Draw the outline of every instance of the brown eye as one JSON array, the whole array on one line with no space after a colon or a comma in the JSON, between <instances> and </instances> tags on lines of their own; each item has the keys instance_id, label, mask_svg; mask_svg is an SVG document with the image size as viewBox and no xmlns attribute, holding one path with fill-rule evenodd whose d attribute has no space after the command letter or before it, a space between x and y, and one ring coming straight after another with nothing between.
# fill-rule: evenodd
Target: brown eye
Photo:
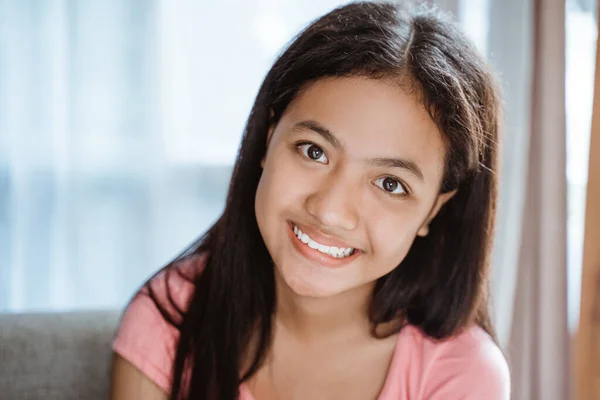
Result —
<instances>
[{"instance_id":1,"label":"brown eye","mask_svg":"<svg viewBox=\"0 0 600 400\"><path fill-rule=\"evenodd\" d=\"M387 193L396 195L403 195L408 194L400 181L394 178L390 177L384 177L378 179L375 181L376 185L383 189Z\"/></svg>"},{"instance_id":2,"label":"brown eye","mask_svg":"<svg viewBox=\"0 0 600 400\"><path fill-rule=\"evenodd\" d=\"M396 181L390 178L385 178L383 181L383 185L385 190L390 192L394 192L399 185L400 184Z\"/></svg>"},{"instance_id":3,"label":"brown eye","mask_svg":"<svg viewBox=\"0 0 600 400\"><path fill-rule=\"evenodd\" d=\"M309 147L308 152L309 157L314 160L318 160L323 154L323 151L319 148L313 145Z\"/></svg>"},{"instance_id":4,"label":"brown eye","mask_svg":"<svg viewBox=\"0 0 600 400\"><path fill-rule=\"evenodd\" d=\"M321 148L314 144L310 143L305 143L298 146L298 147L306 157L312 160L322 163L327 164L328 160L324 152Z\"/></svg>"}]
</instances>

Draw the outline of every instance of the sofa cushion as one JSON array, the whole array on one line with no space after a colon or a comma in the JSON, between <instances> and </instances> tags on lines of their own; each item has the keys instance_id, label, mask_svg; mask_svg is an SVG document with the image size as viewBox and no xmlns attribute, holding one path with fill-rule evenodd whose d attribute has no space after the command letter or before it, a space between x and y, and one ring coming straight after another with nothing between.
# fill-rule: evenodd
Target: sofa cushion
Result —
<instances>
[{"instance_id":1,"label":"sofa cushion","mask_svg":"<svg viewBox=\"0 0 600 400\"><path fill-rule=\"evenodd\" d=\"M0 314L0 398L5 399L88 400L107 399L109 395L109 378L112 355L111 344L118 321L120 311L94 311L87 312L24 314Z\"/></svg>"}]
</instances>

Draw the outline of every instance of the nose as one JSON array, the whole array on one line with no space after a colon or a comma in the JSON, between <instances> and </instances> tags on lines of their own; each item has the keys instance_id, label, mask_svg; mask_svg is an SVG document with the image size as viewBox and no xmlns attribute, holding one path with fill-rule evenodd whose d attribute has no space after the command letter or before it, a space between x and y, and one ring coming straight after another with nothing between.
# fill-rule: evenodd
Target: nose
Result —
<instances>
[{"instance_id":1,"label":"nose","mask_svg":"<svg viewBox=\"0 0 600 400\"><path fill-rule=\"evenodd\" d=\"M358 195L353 185L348 182L348 179L341 176L332 176L323 181L307 198L306 203L307 212L316 219L325 227L332 228L340 228L344 230L352 230L356 228L359 222L358 205Z\"/></svg>"}]
</instances>

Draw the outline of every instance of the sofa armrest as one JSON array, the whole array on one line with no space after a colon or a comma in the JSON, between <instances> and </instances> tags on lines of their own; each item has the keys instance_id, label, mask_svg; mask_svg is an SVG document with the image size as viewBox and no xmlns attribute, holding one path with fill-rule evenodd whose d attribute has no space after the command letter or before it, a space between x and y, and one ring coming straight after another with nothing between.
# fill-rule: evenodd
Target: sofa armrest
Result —
<instances>
[{"instance_id":1,"label":"sofa armrest","mask_svg":"<svg viewBox=\"0 0 600 400\"><path fill-rule=\"evenodd\" d=\"M81 400L107 399L109 395L109 378L112 355L111 344L120 315L120 311L92 311L86 312L24 314L0 314L0 398L14 399Z\"/></svg>"}]
</instances>

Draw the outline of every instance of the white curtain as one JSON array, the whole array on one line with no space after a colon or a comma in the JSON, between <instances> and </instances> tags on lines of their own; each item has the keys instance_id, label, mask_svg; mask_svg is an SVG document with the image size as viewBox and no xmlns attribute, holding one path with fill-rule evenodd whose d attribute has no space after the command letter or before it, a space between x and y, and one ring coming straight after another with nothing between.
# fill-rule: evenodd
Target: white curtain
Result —
<instances>
[{"instance_id":1,"label":"white curtain","mask_svg":"<svg viewBox=\"0 0 600 400\"><path fill-rule=\"evenodd\" d=\"M508 343L518 271L521 236L521 222L523 214L527 173L527 155L529 150L531 101L530 94L532 83L532 56L534 47L533 28L533 8L532 1L515 0L491 0L489 4L488 43L488 51L489 57L498 74L502 86L504 109L501 176L500 201L498 211L496 244L494 255L494 272L493 289L494 317L500 341L505 348ZM512 21L511 29L506 29L506 21Z\"/></svg>"},{"instance_id":2,"label":"white curtain","mask_svg":"<svg viewBox=\"0 0 600 400\"><path fill-rule=\"evenodd\" d=\"M0 0L0 311L121 307L141 282L204 231L215 220L222 209L231 168L246 119L259 85L278 52L295 33L314 18L343 2L338 0L284 1L254 0L201 1L193 0Z\"/></svg>"}]
</instances>

